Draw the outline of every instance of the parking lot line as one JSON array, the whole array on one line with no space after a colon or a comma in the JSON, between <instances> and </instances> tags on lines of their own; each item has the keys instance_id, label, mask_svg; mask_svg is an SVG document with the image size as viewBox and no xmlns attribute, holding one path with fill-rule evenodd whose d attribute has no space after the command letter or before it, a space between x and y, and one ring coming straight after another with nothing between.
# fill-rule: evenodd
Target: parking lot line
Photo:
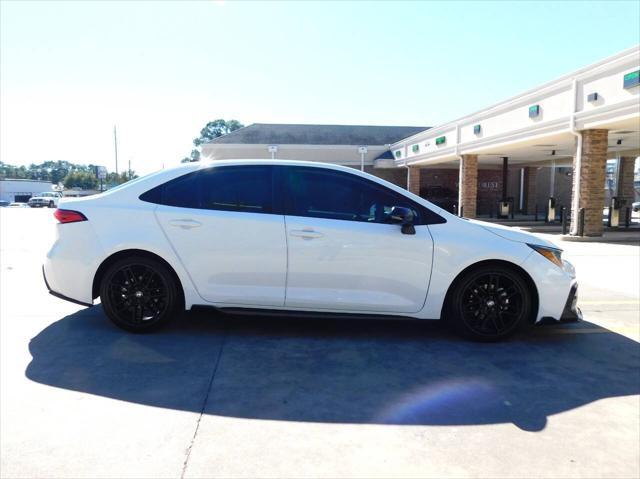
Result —
<instances>
[{"instance_id":1,"label":"parking lot line","mask_svg":"<svg viewBox=\"0 0 640 479\"><path fill-rule=\"evenodd\" d=\"M640 305L640 300L589 300L585 301L579 300L579 305L600 305L604 304L611 305Z\"/></svg>"},{"instance_id":2,"label":"parking lot line","mask_svg":"<svg viewBox=\"0 0 640 479\"><path fill-rule=\"evenodd\" d=\"M548 332L551 334L588 334L607 333L624 334L622 335L634 334L638 334L640 331L639 327L624 327L622 328L568 328L549 330Z\"/></svg>"}]
</instances>

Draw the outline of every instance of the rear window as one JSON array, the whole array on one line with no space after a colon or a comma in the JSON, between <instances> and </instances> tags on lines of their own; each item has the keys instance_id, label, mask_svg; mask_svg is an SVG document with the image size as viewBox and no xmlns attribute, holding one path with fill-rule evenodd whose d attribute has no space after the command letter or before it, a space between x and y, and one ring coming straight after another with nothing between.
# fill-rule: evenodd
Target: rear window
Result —
<instances>
[{"instance_id":1,"label":"rear window","mask_svg":"<svg viewBox=\"0 0 640 479\"><path fill-rule=\"evenodd\" d=\"M213 210L246 212L251 213L273 213L273 168L268 165L249 165L245 166L214 167L197 171L180 177L163 184L139 196L141 200L169 206Z\"/></svg>"}]
</instances>

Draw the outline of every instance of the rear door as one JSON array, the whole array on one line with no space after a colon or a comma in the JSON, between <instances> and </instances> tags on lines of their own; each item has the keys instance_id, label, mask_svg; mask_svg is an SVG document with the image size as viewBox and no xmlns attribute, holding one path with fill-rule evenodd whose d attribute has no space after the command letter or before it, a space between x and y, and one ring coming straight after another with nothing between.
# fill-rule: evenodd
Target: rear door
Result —
<instances>
[{"instance_id":1,"label":"rear door","mask_svg":"<svg viewBox=\"0 0 640 479\"><path fill-rule=\"evenodd\" d=\"M213 167L195 172L168 182L155 192L156 214L163 230L190 276L202 298L210 302L240 305L284 306L287 257L284 218L282 214L277 214L274 203L273 168L267 164Z\"/></svg>"},{"instance_id":2,"label":"rear door","mask_svg":"<svg viewBox=\"0 0 640 479\"><path fill-rule=\"evenodd\" d=\"M433 242L426 223L427 211L407 198L377 183L350 173L318 167L286 167L285 182L288 191L285 204L289 262L286 299L286 306L308 309L326 309L350 312L412 313L421 310L426 298L431 272ZM413 208L417 219L414 234L402 234L400 225L389 223L389 212L394 205Z\"/></svg>"}]
</instances>

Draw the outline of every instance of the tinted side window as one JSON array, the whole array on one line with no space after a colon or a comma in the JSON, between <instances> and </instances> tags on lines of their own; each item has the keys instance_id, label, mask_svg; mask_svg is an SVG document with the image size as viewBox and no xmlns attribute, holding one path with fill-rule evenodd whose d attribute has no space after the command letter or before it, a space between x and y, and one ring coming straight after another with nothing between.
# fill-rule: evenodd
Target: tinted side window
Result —
<instances>
[{"instance_id":1,"label":"tinted side window","mask_svg":"<svg viewBox=\"0 0 640 479\"><path fill-rule=\"evenodd\" d=\"M262 213L271 213L273 209L273 176L271 167L264 165L214 167L188 174L170 181L151 190L140 196L142 200L164 205L189 208Z\"/></svg>"},{"instance_id":2,"label":"tinted side window","mask_svg":"<svg viewBox=\"0 0 640 479\"><path fill-rule=\"evenodd\" d=\"M199 192L200 188L198 171L175 179L164 184L161 190L159 203L171 206L190 208L200 208L200 197Z\"/></svg>"},{"instance_id":3,"label":"tinted side window","mask_svg":"<svg viewBox=\"0 0 640 479\"><path fill-rule=\"evenodd\" d=\"M387 223L389 219L389 214L393 206L400 206L413 209L416 219L416 224L424 224L425 217L429 213L420 205L416 204L407 198L371 181L347 173L319 168L290 167L286 176L289 187L289 197L287 203L287 214L298 216L303 216L378 223Z\"/></svg>"},{"instance_id":4,"label":"tinted side window","mask_svg":"<svg viewBox=\"0 0 640 479\"><path fill-rule=\"evenodd\" d=\"M229 167L212 168L202 171L201 186L202 208L206 209L260 213L271 213L273 209L273 191L272 168L268 166L255 166Z\"/></svg>"}]
</instances>

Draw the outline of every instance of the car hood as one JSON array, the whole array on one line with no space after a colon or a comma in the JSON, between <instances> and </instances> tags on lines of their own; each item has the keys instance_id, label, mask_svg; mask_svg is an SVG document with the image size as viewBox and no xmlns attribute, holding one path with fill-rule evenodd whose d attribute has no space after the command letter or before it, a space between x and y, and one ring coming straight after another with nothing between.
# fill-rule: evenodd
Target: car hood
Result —
<instances>
[{"instance_id":1,"label":"car hood","mask_svg":"<svg viewBox=\"0 0 640 479\"><path fill-rule=\"evenodd\" d=\"M504 239L517 242L539 245L559 249L558 246L551 242L533 234L511 227L475 220L468 220L472 223Z\"/></svg>"}]
</instances>

